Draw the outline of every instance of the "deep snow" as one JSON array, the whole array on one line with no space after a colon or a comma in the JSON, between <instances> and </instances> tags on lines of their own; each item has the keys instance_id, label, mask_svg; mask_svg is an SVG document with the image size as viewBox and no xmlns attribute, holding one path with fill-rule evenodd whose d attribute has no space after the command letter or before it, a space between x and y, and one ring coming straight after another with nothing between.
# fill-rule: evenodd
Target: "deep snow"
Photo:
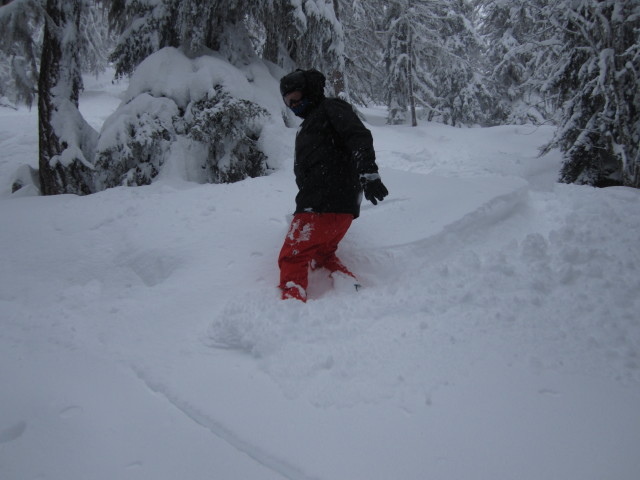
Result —
<instances>
[{"instance_id":1,"label":"deep snow","mask_svg":"<svg viewBox=\"0 0 640 480\"><path fill-rule=\"evenodd\" d=\"M554 183L560 160L558 152L537 159L537 148L552 136L551 127L509 126L486 129L455 129L437 124L385 127L381 110L364 110L375 140L382 176L391 193L379 206L366 205L341 246L340 255L365 286L359 293L335 290L324 272L312 273L309 303L278 301L276 256L287 228L295 190L291 166L295 129L274 128L266 148L278 168L272 175L229 185L198 185L170 175L149 187L113 189L87 197L36 197L29 189L10 195L10 181L20 164L37 165L36 111L0 109L0 315L0 479L108 480L119 479L335 479L637 480L640 470L640 191L624 188L595 189ZM89 78L80 109L96 130L117 106L124 86Z\"/></svg>"}]
</instances>

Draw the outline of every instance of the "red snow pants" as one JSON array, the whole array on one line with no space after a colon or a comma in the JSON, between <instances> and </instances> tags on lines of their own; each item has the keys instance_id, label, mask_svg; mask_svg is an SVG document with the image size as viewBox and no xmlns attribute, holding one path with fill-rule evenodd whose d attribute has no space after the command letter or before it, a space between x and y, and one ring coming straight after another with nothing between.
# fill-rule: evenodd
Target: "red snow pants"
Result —
<instances>
[{"instance_id":1,"label":"red snow pants","mask_svg":"<svg viewBox=\"0 0 640 480\"><path fill-rule=\"evenodd\" d=\"M339 243L345 235L353 220L353 216L349 214L335 213L299 213L294 216L279 255L278 263L280 268L280 287L283 299L291 298L306 301L306 292L308 284L308 268L324 268L332 272L340 271L355 278L353 274L343 265L336 255L336 251Z\"/></svg>"}]
</instances>

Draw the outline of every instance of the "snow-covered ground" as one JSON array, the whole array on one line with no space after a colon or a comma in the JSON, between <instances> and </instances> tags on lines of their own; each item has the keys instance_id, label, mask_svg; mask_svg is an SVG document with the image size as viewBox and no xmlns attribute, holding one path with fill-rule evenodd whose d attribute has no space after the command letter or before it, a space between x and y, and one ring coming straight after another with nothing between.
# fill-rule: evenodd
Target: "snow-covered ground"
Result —
<instances>
[{"instance_id":1,"label":"snow-covered ground","mask_svg":"<svg viewBox=\"0 0 640 480\"><path fill-rule=\"evenodd\" d=\"M357 293L334 289L324 272L312 272L309 303L278 300L276 260L296 193L291 167L295 129L275 129L265 146L278 171L269 176L227 185L197 185L168 176L149 187L111 189L88 197L10 194L10 182L19 165L37 165L37 111L0 109L0 479L95 480L201 480L325 479L338 480L637 480L640 469L640 191L626 188L597 189L555 183L560 160L558 152L537 159L537 149L552 135L551 127L509 126L486 129L458 129L427 123L416 128L384 126L382 110L365 110L390 196L377 206L366 205L338 251L346 264L359 275L364 288ZM80 110L96 129L117 106L123 86L95 79L88 81Z\"/></svg>"}]
</instances>

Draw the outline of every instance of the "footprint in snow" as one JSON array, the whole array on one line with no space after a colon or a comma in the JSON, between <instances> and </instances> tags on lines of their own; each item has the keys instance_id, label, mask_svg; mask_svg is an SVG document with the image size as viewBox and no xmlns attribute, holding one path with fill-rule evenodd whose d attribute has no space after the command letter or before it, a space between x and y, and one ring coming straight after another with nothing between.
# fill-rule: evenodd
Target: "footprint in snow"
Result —
<instances>
[{"instance_id":1,"label":"footprint in snow","mask_svg":"<svg viewBox=\"0 0 640 480\"><path fill-rule=\"evenodd\" d=\"M27 424L25 421L20 421L14 425L4 429L0 430L0 444L7 443L14 441L21 437L26 430Z\"/></svg>"}]
</instances>

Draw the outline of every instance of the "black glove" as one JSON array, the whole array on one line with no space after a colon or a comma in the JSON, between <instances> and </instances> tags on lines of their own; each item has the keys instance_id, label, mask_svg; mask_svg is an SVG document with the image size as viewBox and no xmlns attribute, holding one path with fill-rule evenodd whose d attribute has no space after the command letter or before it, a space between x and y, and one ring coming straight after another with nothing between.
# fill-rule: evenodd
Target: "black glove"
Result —
<instances>
[{"instance_id":1,"label":"black glove","mask_svg":"<svg viewBox=\"0 0 640 480\"><path fill-rule=\"evenodd\" d=\"M360 174L360 181L364 191L364 197L375 205L377 205L377 201L382 201L387 196L389 192L382 182L379 174L377 173Z\"/></svg>"}]
</instances>

